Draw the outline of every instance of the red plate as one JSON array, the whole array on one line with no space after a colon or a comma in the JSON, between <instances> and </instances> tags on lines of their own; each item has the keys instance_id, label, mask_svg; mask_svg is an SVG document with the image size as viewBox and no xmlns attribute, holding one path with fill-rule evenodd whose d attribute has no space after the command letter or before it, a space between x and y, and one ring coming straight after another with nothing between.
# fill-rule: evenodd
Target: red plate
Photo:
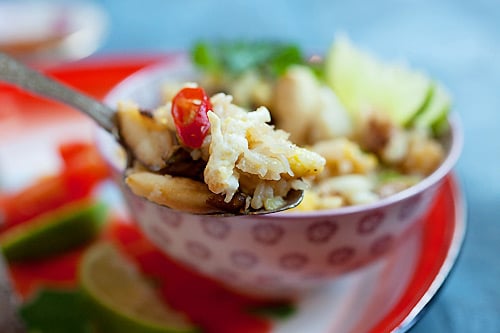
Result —
<instances>
[{"instance_id":1,"label":"red plate","mask_svg":"<svg viewBox=\"0 0 500 333\"><path fill-rule=\"evenodd\" d=\"M426 219L423 233L415 233L404 250L389 255L370 267L338 279L326 288L299 301L297 313L289 319L275 323L273 332L300 333L353 332L405 332L415 323L446 280L456 260L462 244L466 227L465 207L460 188L452 175L443 184L433 208ZM20 186L43 173L57 167L54 149L57 142L66 139L92 139L92 122L77 112L61 105L33 97L12 87L0 85L0 99L2 103L0 110L0 187L13 188ZM97 98L102 98L113 86L132 73L148 65L165 60L165 55L132 58L94 58L47 70L48 74Z\"/></svg>"}]
</instances>

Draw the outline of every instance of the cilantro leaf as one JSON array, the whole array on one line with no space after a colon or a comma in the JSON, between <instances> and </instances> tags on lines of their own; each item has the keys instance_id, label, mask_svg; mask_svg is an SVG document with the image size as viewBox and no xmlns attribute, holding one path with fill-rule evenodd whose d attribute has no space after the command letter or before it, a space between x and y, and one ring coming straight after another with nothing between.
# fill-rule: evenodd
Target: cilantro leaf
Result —
<instances>
[{"instance_id":1,"label":"cilantro leaf","mask_svg":"<svg viewBox=\"0 0 500 333\"><path fill-rule=\"evenodd\" d=\"M29 332L46 333L65 333L69 332L76 333L91 333L95 332L89 319L86 314L87 313L80 294L78 291L73 291L50 289L43 289L29 302L24 304L19 311L22 318Z\"/></svg>"},{"instance_id":2,"label":"cilantro leaf","mask_svg":"<svg viewBox=\"0 0 500 333\"><path fill-rule=\"evenodd\" d=\"M240 75L249 70L254 70L263 75L270 76L277 76L283 73L290 65L297 64L305 64L304 58L299 47L293 44L265 41L245 42L247 41L225 42L211 43L202 41L197 43L192 49L191 56L194 63L197 67L211 74L223 76L225 75L236 76Z\"/></svg>"}]
</instances>

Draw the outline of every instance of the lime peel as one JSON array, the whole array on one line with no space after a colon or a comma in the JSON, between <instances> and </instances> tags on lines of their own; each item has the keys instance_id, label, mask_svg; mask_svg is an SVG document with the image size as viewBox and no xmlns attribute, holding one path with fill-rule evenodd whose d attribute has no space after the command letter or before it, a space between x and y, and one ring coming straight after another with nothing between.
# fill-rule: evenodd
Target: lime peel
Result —
<instances>
[{"instance_id":1,"label":"lime peel","mask_svg":"<svg viewBox=\"0 0 500 333\"><path fill-rule=\"evenodd\" d=\"M448 114L451 109L451 98L449 94L443 86L437 83L435 83L433 87L433 92L431 98L429 102L423 110L416 115L414 120L411 121L411 126L416 128L427 129L431 128L435 132L440 132L440 125L443 119L446 120Z\"/></svg>"},{"instance_id":2,"label":"lime peel","mask_svg":"<svg viewBox=\"0 0 500 333\"><path fill-rule=\"evenodd\" d=\"M386 113L396 124L405 125L424 107L432 92L432 81L424 74L406 67L402 64L390 63L383 63L373 56L359 49L355 48L345 36L339 36L328 53L325 62L325 80L334 91L345 106L354 116L366 111L373 110Z\"/></svg>"},{"instance_id":3,"label":"lime peel","mask_svg":"<svg viewBox=\"0 0 500 333\"><path fill-rule=\"evenodd\" d=\"M98 202L94 202L90 199L86 199L65 205L60 208L41 215L12 228L5 232L0 237L0 248L8 260L12 261L40 259L66 251L81 245L91 240L97 236L101 226L104 222L106 218L107 208L103 203Z\"/></svg>"},{"instance_id":4,"label":"lime peel","mask_svg":"<svg viewBox=\"0 0 500 333\"><path fill-rule=\"evenodd\" d=\"M170 308L161 300L147 280L142 276L137 267L116 248L112 243L102 242L94 245L86 251L80 264L79 278L82 291L85 296L90 311L104 332L137 333L177 333L198 332L197 328L189 322L183 314Z\"/></svg>"}]
</instances>

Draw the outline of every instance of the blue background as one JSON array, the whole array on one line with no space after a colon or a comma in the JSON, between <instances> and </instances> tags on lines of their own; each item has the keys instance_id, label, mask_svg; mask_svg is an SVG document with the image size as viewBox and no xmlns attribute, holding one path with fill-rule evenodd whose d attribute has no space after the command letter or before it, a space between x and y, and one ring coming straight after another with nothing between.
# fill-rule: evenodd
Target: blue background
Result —
<instances>
[{"instance_id":1,"label":"blue background","mask_svg":"<svg viewBox=\"0 0 500 333\"><path fill-rule=\"evenodd\" d=\"M430 0L408 1L309 1L261 0L251 1L151 0L135 1L101 0L95 2L103 6L110 20L108 35L97 54L120 53L156 53L188 49L198 38L278 38L299 43L305 50L325 52L337 32L346 32L355 43L369 49L387 59L406 59L414 66L422 69L445 84L454 96L455 110L463 120L466 140L462 156L457 167L457 173L464 190L468 204L468 232L462 254L452 275L429 311L411 332L467 332L500 333L500 224L498 212L500 204L500 2L484 0L478 1L434 1Z\"/></svg>"}]
</instances>

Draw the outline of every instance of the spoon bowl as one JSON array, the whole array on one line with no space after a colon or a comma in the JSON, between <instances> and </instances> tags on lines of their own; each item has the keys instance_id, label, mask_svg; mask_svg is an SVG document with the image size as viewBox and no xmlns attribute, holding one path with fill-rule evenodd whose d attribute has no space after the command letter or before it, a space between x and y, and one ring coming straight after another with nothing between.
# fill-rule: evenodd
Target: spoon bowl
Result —
<instances>
[{"instance_id":1,"label":"spoon bowl","mask_svg":"<svg viewBox=\"0 0 500 333\"><path fill-rule=\"evenodd\" d=\"M0 53L0 81L4 81L36 94L64 103L80 111L91 118L102 128L111 134L114 138L124 149L126 156L127 164L130 166L135 159L132 152L121 138L115 110L105 104L98 101L32 69L8 56L4 53ZM273 210L260 209L256 210L251 209L234 212L227 212L223 211L209 214L223 216L268 214L294 208L303 200L303 191L299 190L292 190L285 199L285 204L277 209Z\"/></svg>"}]
</instances>

